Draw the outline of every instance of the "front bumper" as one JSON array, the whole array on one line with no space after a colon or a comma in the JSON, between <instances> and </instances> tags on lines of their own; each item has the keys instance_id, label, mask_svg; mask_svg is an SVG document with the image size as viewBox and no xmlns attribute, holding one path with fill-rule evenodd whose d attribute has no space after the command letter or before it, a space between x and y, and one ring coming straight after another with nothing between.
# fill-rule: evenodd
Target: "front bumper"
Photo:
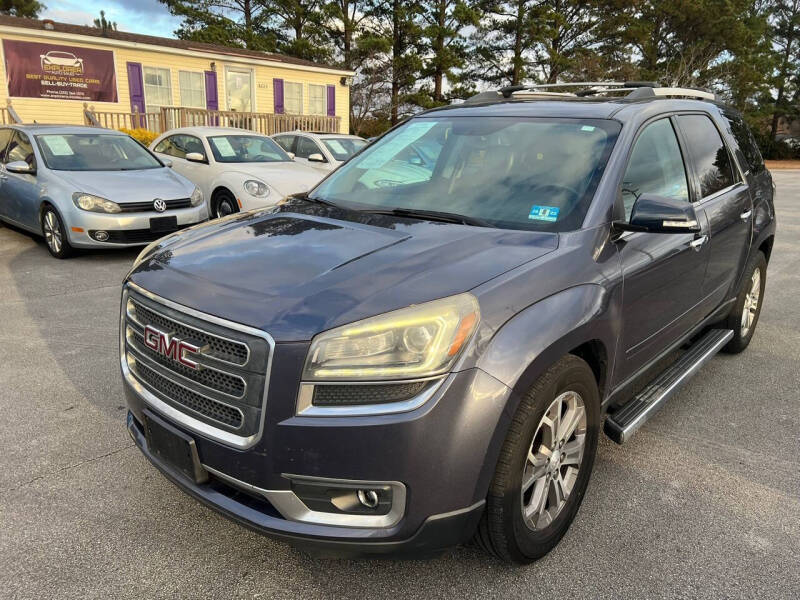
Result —
<instances>
[{"instance_id":1,"label":"front bumper","mask_svg":"<svg viewBox=\"0 0 800 600\"><path fill-rule=\"evenodd\" d=\"M71 209L65 217L65 225L71 246L82 248L121 248L145 245L172 232L155 233L150 237L141 235L151 229L150 219L175 216L179 230L180 229L208 220L208 210L204 202L196 207L170 210L160 213L154 211L131 213L107 214ZM92 238L89 233L95 231L118 232L118 240L101 242ZM139 232L126 239L125 232Z\"/></svg>"},{"instance_id":2,"label":"front bumper","mask_svg":"<svg viewBox=\"0 0 800 600\"><path fill-rule=\"evenodd\" d=\"M469 540L477 527L508 419L504 411L510 392L507 387L478 369L452 374L428 403L408 413L370 417L300 417L294 415L297 385L277 384L292 379L293 372L276 379L274 369L293 362L279 343L267 402L268 416L262 439L253 448L238 450L191 432L159 414L124 380L129 409L127 426L132 437L145 456L174 483L195 498L237 522L269 536L284 540L318 555L352 556L373 555L423 557ZM335 479L401 482L406 491L401 519L386 527L357 527L303 522L284 516L265 496L253 493L251 488L282 491L290 488L285 474ZM201 463L212 472L208 482L199 485L149 452L142 425L145 411L149 410L195 440Z\"/></svg>"}]
</instances>

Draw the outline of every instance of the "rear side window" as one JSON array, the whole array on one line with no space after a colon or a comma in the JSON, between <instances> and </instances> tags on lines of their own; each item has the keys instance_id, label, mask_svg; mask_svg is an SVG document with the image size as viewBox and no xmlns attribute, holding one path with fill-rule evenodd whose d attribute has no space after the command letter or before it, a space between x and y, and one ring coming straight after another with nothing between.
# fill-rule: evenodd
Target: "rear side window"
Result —
<instances>
[{"instance_id":1,"label":"rear side window","mask_svg":"<svg viewBox=\"0 0 800 600\"><path fill-rule=\"evenodd\" d=\"M737 143L748 168L755 174L759 173L765 169L764 163L756 141L751 131L742 118L742 117L730 111L725 111L723 114L728 121L730 126L730 131Z\"/></svg>"},{"instance_id":2,"label":"rear side window","mask_svg":"<svg viewBox=\"0 0 800 600\"><path fill-rule=\"evenodd\" d=\"M274 141L278 143L284 150L288 152L292 152L295 138L292 136L280 136L274 138Z\"/></svg>"},{"instance_id":3,"label":"rear side window","mask_svg":"<svg viewBox=\"0 0 800 600\"><path fill-rule=\"evenodd\" d=\"M689 202L687 179L683 160L678 142L670 120L665 118L646 126L635 143L628 166L626 170L621 189L621 195L625 208L626 220L630 219L634 203L643 194L651 194Z\"/></svg>"},{"instance_id":4,"label":"rear side window","mask_svg":"<svg viewBox=\"0 0 800 600\"><path fill-rule=\"evenodd\" d=\"M688 149L693 161L700 186L701 199L730 186L734 183L733 171L730 157L717 129L709 117L702 115L681 115L677 117L680 128L686 138Z\"/></svg>"}]
</instances>

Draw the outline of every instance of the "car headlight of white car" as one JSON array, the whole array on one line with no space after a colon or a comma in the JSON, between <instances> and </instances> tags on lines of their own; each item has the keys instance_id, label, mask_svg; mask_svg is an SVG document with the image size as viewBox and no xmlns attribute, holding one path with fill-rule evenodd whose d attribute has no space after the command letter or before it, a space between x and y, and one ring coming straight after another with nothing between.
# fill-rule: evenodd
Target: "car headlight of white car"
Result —
<instances>
[{"instance_id":1,"label":"car headlight of white car","mask_svg":"<svg viewBox=\"0 0 800 600\"><path fill-rule=\"evenodd\" d=\"M480 317L478 301L470 294L466 293L405 308L362 320L318 334L312 341L304 368L303 381L374 380L424 378L444 373L451 367L477 327Z\"/></svg>"},{"instance_id":2,"label":"car headlight of white car","mask_svg":"<svg viewBox=\"0 0 800 600\"><path fill-rule=\"evenodd\" d=\"M107 199L90 194L77 192L72 195L73 203L79 208L86 211L101 213L120 213L121 209L118 204Z\"/></svg>"},{"instance_id":3,"label":"car headlight of white car","mask_svg":"<svg viewBox=\"0 0 800 600\"><path fill-rule=\"evenodd\" d=\"M190 203L193 208L202 204L204 199L203 194L199 187L195 187L190 198Z\"/></svg>"},{"instance_id":4,"label":"car headlight of white car","mask_svg":"<svg viewBox=\"0 0 800 600\"><path fill-rule=\"evenodd\" d=\"M262 198L268 196L270 192L270 188L264 183L260 181L256 180L246 180L243 185L245 191L252 196Z\"/></svg>"}]
</instances>

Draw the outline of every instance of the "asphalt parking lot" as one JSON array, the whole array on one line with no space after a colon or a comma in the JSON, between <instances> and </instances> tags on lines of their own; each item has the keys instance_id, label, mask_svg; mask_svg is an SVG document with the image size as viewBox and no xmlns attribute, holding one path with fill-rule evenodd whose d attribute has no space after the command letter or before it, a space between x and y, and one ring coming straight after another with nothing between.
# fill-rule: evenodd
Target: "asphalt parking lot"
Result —
<instances>
[{"instance_id":1,"label":"asphalt parking lot","mask_svg":"<svg viewBox=\"0 0 800 600\"><path fill-rule=\"evenodd\" d=\"M539 562L524 568L507 567L471 548L455 548L434 561L322 561L238 527L191 499L165 480L135 449L124 427L125 410L119 375L117 337L120 282L137 251L85 254L65 262L51 259L42 241L0 225L0 598L372 598L393 597L424 598L798 598L800 574L800 171L777 173L778 237L769 268L765 303L754 342L742 356L718 356L624 447L602 439L592 481L577 520L556 550Z\"/></svg>"}]
</instances>

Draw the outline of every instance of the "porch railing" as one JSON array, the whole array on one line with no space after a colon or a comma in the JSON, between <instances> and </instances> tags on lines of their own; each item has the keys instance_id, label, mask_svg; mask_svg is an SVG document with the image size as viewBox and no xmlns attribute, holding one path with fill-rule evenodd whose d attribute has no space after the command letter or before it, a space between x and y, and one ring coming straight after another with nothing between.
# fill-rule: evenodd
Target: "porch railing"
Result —
<instances>
[{"instance_id":1,"label":"porch railing","mask_svg":"<svg viewBox=\"0 0 800 600\"><path fill-rule=\"evenodd\" d=\"M16 110L12 107L10 98L9 100L8 98L6 107L0 107L0 124L19 124L23 123L21 117L17 114Z\"/></svg>"},{"instance_id":2,"label":"porch railing","mask_svg":"<svg viewBox=\"0 0 800 600\"><path fill-rule=\"evenodd\" d=\"M125 128L129 129L144 128L157 133L161 133L177 127L194 126L219 126L245 129L268 135L285 131L300 130L339 133L341 124L341 117L318 115L297 115L266 113L211 110L182 107L160 107L158 111L141 113L137 111L124 112L98 111L84 103L84 124L117 129Z\"/></svg>"}]
</instances>

